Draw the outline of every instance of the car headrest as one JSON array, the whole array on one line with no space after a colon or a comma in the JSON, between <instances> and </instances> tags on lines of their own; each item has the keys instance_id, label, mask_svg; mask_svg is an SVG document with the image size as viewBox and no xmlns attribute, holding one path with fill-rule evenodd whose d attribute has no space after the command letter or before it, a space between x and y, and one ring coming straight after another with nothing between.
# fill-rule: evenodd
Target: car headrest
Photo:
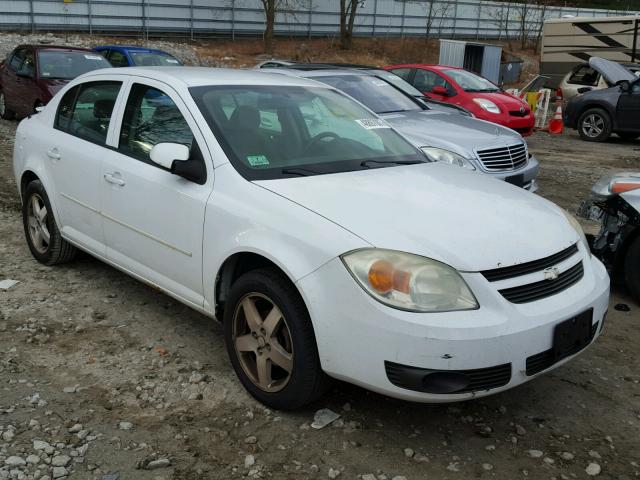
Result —
<instances>
[{"instance_id":1,"label":"car headrest","mask_svg":"<svg viewBox=\"0 0 640 480\"><path fill-rule=\"evenodd\" d=\"M246 105L241 105L235 109L229 120L229 127L238 130L256 130L259 128L261 120L259 110L254 107Z\"/></svg>"},{"instance_id":2,"label":"car headrest","mask_svg":"<svg viewBox=\"0 0 640 480\"><path fill-rule=\"evenodd\" d=\"M99 99L94 103L93 113L95 118L106 119L110 119L115 103L115 99Z\"/></svg>"}]
</instances>

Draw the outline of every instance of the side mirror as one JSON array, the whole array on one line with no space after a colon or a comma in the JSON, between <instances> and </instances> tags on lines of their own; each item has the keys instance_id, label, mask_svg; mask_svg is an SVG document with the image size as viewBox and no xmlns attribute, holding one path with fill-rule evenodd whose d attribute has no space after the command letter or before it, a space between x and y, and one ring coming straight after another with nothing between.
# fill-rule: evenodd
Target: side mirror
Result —
<instances>
[{"instance_id":1,"label":"side mirror","mask_svg":"<svg viewBox=\"0 0 640 480\"><path fill-rule=\"evenodd\" d=\"M440 86L435 86L434 88L433 86L431 93L438 95L447 96L448 96L449 93L446 87Z\"/></svg>"},{"instance_id":2,"label":"side mirror","mask_svg":"<svg viewBox=\"0 0 640 480\"><path fill-rule=\"evenodd\" d=\"M158 143L150 150L150 157L153 162L173 172L173 166L175 161L182 162L189 160L189 148L183 144L171 143Z\"/></svg>"},{"instance_id":3,"label":"side mirror","mask_svg":"<svg viewBox=\"0 0 640 480\"><path fill-rule=\"evenodd\" d=\"M621 91L627 93L631 91L631 84L628 80L624 80L618 83L619 86Z\"/></svg>"},{"instance_id":4,"label":"side mirror","mask_svg":"<svg viewBox=\"0 0 640 480\"><path fill-rule=\"evenodd\" d=\"M182 144L172 143L158 143L150 150L150 157L153 162L169 170L173 174L181 177L185 179L201 185L206 183L207 173L201 155L194 155L198 158L190 158L190 152L188 147Z\"/></svg>"}]
</instances>

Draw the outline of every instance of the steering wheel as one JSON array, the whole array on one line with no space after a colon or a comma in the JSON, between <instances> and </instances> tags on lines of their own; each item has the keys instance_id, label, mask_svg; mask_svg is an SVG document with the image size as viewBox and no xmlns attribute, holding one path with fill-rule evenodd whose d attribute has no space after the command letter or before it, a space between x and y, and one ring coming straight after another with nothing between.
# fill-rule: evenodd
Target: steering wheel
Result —
<instances>
[{"instance_id":1,"label":"steering wheel","mask_svg":"<svg viewBox=\"0 0 640 480\"><path fill-rule=\"evenodd\" d=\"M327 131L328 132L323 132L317 135L311 139L307 145L304 150L306 152L316 145L321 141L326 138L330 138L334 141L340 139L341 137L335 133Z\"/></svg>"}]
</instances>

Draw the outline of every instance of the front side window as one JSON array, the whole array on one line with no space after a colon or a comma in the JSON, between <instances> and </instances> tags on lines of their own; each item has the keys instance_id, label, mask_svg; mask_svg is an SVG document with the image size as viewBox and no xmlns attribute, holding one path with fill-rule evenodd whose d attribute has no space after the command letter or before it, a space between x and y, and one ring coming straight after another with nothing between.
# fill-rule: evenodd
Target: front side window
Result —
<instances>
[{"instance_id":1,"label":"front side window","mask_svg":"<svg viewBox=\"0 0 640 480\"><path fill-rule=\"evenodd\" d=\"M338 75L332 76L313 77L315 79L332 86L340 90L359 101L370 109L379 114L422 110L413 99L408 97L400 92L387 82L376 77L372 76L350 75Z\"/></svg>"},{"instance_id":2,"label":"front side window","mask_svg":"<svg viewBox=\"0 0 640 480\"><path fill-rule=\"evenodd\" d=\"M599 73L586 64L577 68L571 75L568 81L568 83L587 86L597 86L599 79Z\"/></svg>"},{"instance_id":3,"label":"front side window","mask_svg":"<svg viewBox=\"0 0 640 480\"><path fill-rule=\"evenodd\" d=\"M134 84L128 97L119 140L119 149L125 154L154 165L150 160L149 153L156 144L166 142L183 144L191 149L194 143L194 137L189 126L174 101L165 93L151 86L139 84Z\"/></svg>"},{"instance_id":4,"label":"front side window","mask_svg":"<svg viewBox=\"0 0 640 480\"><path fill-rule=\"evenodd\" d=\"M469 71L457 69L448 69L443 72L450 77L454 81L464 90L467 92L498 92L500 89L488 80Z\"/></svg>"},{"instance_id":5,"label":"front side window","mask_svg":"<svg viewBox=\"0 0 640 480\"><path fill-rule=\"evenodd\" d=\"M9 63L11 67L14 71L19 71L22 65L25 58L27 52L27 48L20 48L15 51Z\"/></svg>"},{"instance_id":6,"label":"front side window","mask_svg":"<svg viewBox=\"0 0 640 480\"><path fill-rule=\"evenodd\" d=\"M54 127L67 133L94 143L105 144L111 118L117 97L121 86L121 82L106 81L84 83L68 91L61 100L57 110Z\"/></svg>"},{"instance_id":7,"label":"front side window","mask_svg":"<svg viewBox=\"0 0 640 480\"><path fill-rule=\"evenodd\" d=\"M190 88L192 96L235 168L247 179L269 179L341 172L427 161L418 151L385 123L353 100L332 89L317 87L275 86L203 86Z\"/></svg>"},{"instance_id":8,"label":"front side window","mask_svg":"<svg viewBox=\"0 0 640 480\"><path fill-rule=\"evenodd\" d=\"M39 72L40 77L46 79L58 79L69 80L93 70L104 68L110 68L111 64L99 53L93 52L54 50L43 50L38 52Z\"/></svg>"},{"instance_id":9,"label":"front side window","mask_svg":"<svg viewBox=\"0 0 640 480\"><path fill-rule=\"evenodd\" d=\"M444 78L437 74L429 70L417 69L413 83L415 88L422 92L431 92L435 86L439 86L447 88L448 91L452 88Z\"/></svg>"}]
</instances>

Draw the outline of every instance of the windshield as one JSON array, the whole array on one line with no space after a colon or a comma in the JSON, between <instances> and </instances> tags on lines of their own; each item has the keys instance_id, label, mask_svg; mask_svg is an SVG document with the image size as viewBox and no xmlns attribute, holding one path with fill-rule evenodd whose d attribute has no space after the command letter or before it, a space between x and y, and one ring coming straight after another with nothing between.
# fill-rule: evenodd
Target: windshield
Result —
<instances>
[{"instance_id":1,"label":"windshield","mask_svg":"<svg viewBox=\"0 0 640 480\"><path fill-rule=\"evenodd\" d=\"M489 81L471 72L464 70L453 69L449 70L444 70L444 73L453 79L461 88L467 92L497 92L501 90L498 87Z\"/></svg>"},{"instance_id":2,"label":"windshield","mask_svg":"<svg viewBox=\"0 0 640 480\"><path fill-rule=\"evenodd\" d=\"M412 96L417 97L424 97L423 93L421 92L412 85L399 76L393 73L385 71L377 71L373 74L392 84L399 89L405 93Z\"/></svg>"},{"instance_id":3,"label":"windshield","mask_svg":"<svg viewBox=\"0 0 640 480\"><path fill-rule=\"evenodd\" d=\"M202 86L189 89L203 115L236 169L249 180L313 175L425 162L426 158L384 122L349 98L331 89L319 87L279 86Z\"/></svg>"},{"instance_id":4,"label":"windshield","mask_svg":"<svg viewBox=\"0 0 640 480\"><path fill-rule=\"evenodd\" d=\"M103 68L111 68L110 64L104 57L97 53L72 51L49 51L46 50L38 52L39 73L40 77L46 79L64 79L69 80L90 71Z\"/></svg>"},{"instance_id":5,"label":"windshield","mask_svg":"<svg viewBox=\"0 0 640 480\"><path fill-rule=\"evenodd\" d=\"M133 61L136 66L177 66L182 65L180 61L170 55L165 53L155 52L133 51L129 51L131 58L132 56Z\"/></svg>"},{"instance_id":6,"label":"windshield","mask_svg":"<svg viewBox=\"0 0 640 480\"><path fill-rule=\"evenodd\" d=\"M378 114L422 110L422 108L411 98L400 92L387 82L376 77L368 75L337 75L331 76L312 77L314 79L330 85L340 90L354 98Z\"/></svg>"}]
</instances>

